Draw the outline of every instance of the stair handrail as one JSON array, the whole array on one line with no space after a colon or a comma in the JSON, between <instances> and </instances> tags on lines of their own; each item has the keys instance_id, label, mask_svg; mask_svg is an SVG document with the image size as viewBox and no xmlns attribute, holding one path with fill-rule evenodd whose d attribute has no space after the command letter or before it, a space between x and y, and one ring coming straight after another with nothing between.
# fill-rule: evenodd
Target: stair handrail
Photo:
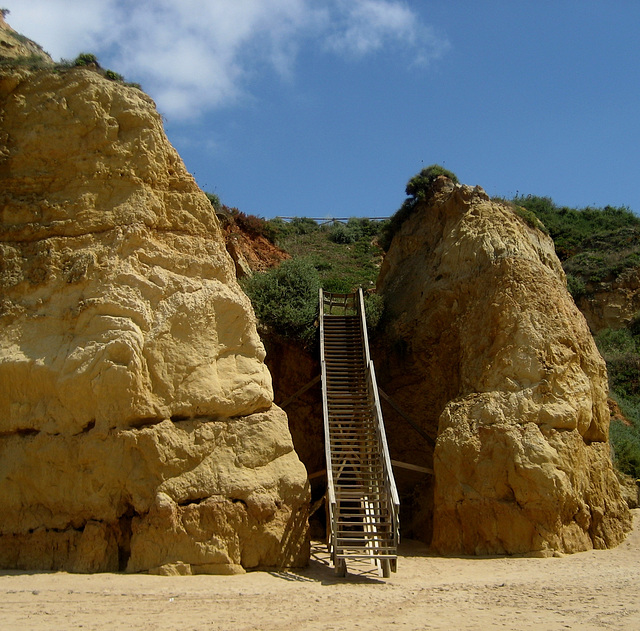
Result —
<instances>
[{"instance_id":1,"label":"stair handrail","mask_svg":"<svg viewBox=\"0 0 640 631\"><path fill-rule=\"evenodd\" d=\"M348 310L352 310L357 314L357 297L355 293L324 292L320 303L322 311L324 312L324 306L328 306L328 314L331 315L334 307L342 308L345 312L340 315L346 315Z\"/></svg>"},{"instance_id":2,"label":"stair handrail","mask_svg":"<svg viewBox=\"0 0 640 631\"><path fill-rule=\"evenodd\" d=\"M399 516L400 500L392 470L391 460L388 447L379 397L374 365L370 355L363 290L359 288L357 295L357 308L360 318L363 347L364 345L367 379L369 390L369 396L373 404L376 431L383 459L383 466L385 483L391 499L392 524L394 543L397 547L399 540Z\"/></svg>"},{"instance_id":3,"label":"stair handrail","mask_svg":"<svg viewBox=\"0 0 640 631\"><path fill-rule=\"evenodd\" d=\"M320 347L322 395L323 403L323 418L327 484L328 522L331 526L331 538L328 542L329 546L329 553L333 555L336 550L336 530L334 526L334 518L337 504L336 500L333 476L333 471L330 441L326 367L324 345L324 309L325 301L323 289L319 288L319 303Z\"/></svg>"}]
</instances>

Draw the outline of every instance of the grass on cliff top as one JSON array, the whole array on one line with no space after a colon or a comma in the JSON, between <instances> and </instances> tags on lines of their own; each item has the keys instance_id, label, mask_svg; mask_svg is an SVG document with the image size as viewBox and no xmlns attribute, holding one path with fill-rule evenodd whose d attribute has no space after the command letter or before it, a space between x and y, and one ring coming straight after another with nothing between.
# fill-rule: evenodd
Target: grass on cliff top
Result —
<instances>
[{"instance_id":1,"label":"grass on cliff top","mask_svg":"<svg viewBox=\"0 0 640 631\"><path fill-rule=\"evenodd\" d=\"M386 223L365 218L352 217L346 222L334 220L321 224L310 218L296 217L289 221L278 218L268 220L225 206L215 194L207 193L208 198L218 214L228 216L243 231L252 236L262 236L283 249L295 259L304 259L316 269L321 286L328 291L343 292L351 292L362 286L364 290L374 287L384 253L380 247L378 238Z\"/></svg>"},{"instance_id":2,"label":"grass on cliff top","mask_svg":"<svg viewBox=\"0 0 640 631\"><path fill-rule=\"evenodd\" d=\"M276 228L276 243L295 258L306 258L317 269L322 287L328 291L349 292L361 287L366 290L375 286L376 281L383 255L377 239L382 223L361 218L350 218L347 223L336 222L319 225L304 219L295 220L288 224L274 219L270 224Z\"/></svg>"},{"instance_id":3,"label":"grass on cliff top","mask_svg":"<svg viewBox=\"0 0 640 631\"><path fill-rule=\"evenodd\" d=\"M579 209L557 206L549 197L527 196L520 196L513 200L514 204L535 215L546 228L553 239L557 253L567 274L569 289L575 298L595 290L599 283L612 282L627 270L640 266L640 218L626 207L585 208Z\"/></svg>"},{"instance_id":4,"label":"grass on cliff top","mask_svg":"<svg viewBox=\"0 0 640 631\"><path fill-rule=\"evenodd\" d=\"M70 60L62 59L60 62L52 64L38 55L34 54L24 57L8 58L0 57L0 69L22 68L33 71L48 70L58 73L64 72L74 68L85 68L93 71L111 81L121 83L126 86L142 90L141 84L133 82L126 82L121 74L109 69L105 69L101 67L95 55L88 53L82 53L74 60Z\"/></svg>"},{"instance_id":5,"label":"grass on cliff top","mask_svg":"<svg viewBox=\"0 0 640 631\"><path fill-rule=\"evenodd\" d=\"M315 340L319 286L328 291L345 293L354 291L361 287L365 290L374 288L383 254L377 242L382 223L362 218L351 218L346 223L332 222L321 225L309 218L296 218L288 222L279 219L267 220L245 215L234 209L228 209L244 230L265 236L291 254L292 258L275 268L262 273L257 273L243 281L243 288L250 297L260 323L283 335L300 340L308 346ZM382 301L377 295L367 295L367 316L370 326L375 327L382 314Z\"/></svg>"}]
</instances>

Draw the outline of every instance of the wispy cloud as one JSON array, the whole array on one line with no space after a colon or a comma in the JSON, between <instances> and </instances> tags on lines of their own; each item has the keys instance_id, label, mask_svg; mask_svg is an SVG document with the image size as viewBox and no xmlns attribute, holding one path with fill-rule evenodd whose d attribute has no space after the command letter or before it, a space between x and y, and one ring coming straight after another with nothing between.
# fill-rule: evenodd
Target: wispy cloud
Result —
<instances>
[{"instance_id":1,"label":"wispy cloud","mask_svg":"<svg viewBox=\"0 0 640 631\"><path fill-rule=\"evenodd\" d=\"M12 27L40 44L56 59L74 56L79 51L95 45L97 41L105 39L104 34L118 29L117 18L112 9L116 3L111 1L91 0L80 2L65 0L22 0L18 2L9 0L2 4L10 9L7 20Z\"/></svg>"},{"instance_id":2,"label":"wispy cloud","mask_svg":"<svg viewBox=\"0 0 640 631\"><path fill-rule=\"evenodd\" d=\"M251 80L257 73L272 72L281 77L294 78L299 51L308 45L328 53L355 60L391 48L404 51L414 61L423 63L439 58L448 47L446 40L437 37L409 5L399 0L217 0L213 2L197 0L138 0L134 3L127 0L20 0L8 19L15 28L38 42L56 58L73 57L82 51L93 52L103 61L132 80L140 81L157 101L162 112L175 117L196 116L206 110L232 104L250 92Z\"/></svg>"},{"instance_id":3,"label":"wispy cloud","mask_svg":"<svg viewBox=\"0 0 640 631\"><path fill-rule=\"evenodd\" d=\"M183 116L200 109L217 107L235 102L244 92L253 73L271 69L282 75L291 73L299 40L308 28L312 30L315 12L307 7L305 0L272 0L265 2L258 0L222 0L204 3L198 0L154 0L134 5L123 29L122 48L115 58L125 74L139 74L167 113Z\"/></svg>"},{"instance_id":4,"label":"wispy cloud","mask_svg":"<svg viewBox=\"0 0 640 631\"><path fill-rule=\"evenodd\" d=\"M376 52L388 46L404 49L412 55L415 61L424 63L439 57L446 51L449 45L446 39L437 36L432 28L424 24L409 6L395 0L338 0L334 25L327 37L327 45L336 52L349 54L359 57Z\"/></svg>"}]
</instances>

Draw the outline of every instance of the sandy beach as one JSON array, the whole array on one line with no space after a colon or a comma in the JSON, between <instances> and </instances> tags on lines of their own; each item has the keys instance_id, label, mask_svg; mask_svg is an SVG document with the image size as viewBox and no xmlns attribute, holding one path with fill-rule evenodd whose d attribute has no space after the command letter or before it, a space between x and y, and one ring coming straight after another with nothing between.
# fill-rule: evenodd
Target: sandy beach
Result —
<instances>
[{"instance_id":1,"label":"sandy beach","mask_svg":"<svg viewBox=\"0 0 640 631\"><path fill-rule=\"evenodd\" d=\"M347 578L337 578L328 563L324 547L318 541L313 543L311 564L305 570L280 572L258 571L232 577L212 576L165 577L145 575L107 574L84 575L59 573L1 571L0 576L0 617L3 629L119 629L243 630L258 629L314 630L419 629L640 629L640 510L634 510L634 530L617 549L592 551L555 558L444 558L431 556L424 545L409 540L402 543L397 573L386 581L368 566L352 566Z\"/></svg>"}]
</instances>

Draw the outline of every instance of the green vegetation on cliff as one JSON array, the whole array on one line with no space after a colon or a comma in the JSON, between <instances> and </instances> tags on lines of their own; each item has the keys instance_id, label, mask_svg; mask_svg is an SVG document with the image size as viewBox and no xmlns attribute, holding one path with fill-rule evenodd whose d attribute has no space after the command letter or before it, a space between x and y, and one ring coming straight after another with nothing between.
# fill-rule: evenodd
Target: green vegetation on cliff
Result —
<instances>
[{"instance_id":1,"label":"green vegetation on cliff","mask_svg":"<svg viewBox=\"0 0 640 631\"><path fill-rule=\"evenodd\" d=\"M374 288L383 254L378 242L378 237L384 222L354 217L346 221L330 220L322 224L310 218L297 217L288 221L278 218L268 221L222 205L215 196L210 195L210 200L219 213L230 215L241 229L249 235L265 237L285 250L293 258L277 267L242 280L242 285L252 302L260 323L282 335L298 339L309 345L315 340L319 287L332 292L347 293L363 287L367 304L367 317L371 327L375 327L382 316L383 306L381 297L366 291Z\"/></svg>"},{"instance_id":2,"label":"green vegetation on cliff","mask_svg":"<svg viewBox=\"0 0 640 631\"><path fill-rule=\"evenodd\" d=\"M62 59L60 62L53 64L41 55L36 54L20 57L3 57L0 52L0 69L5 68L25 68L32 71L45 70L50 70L57 73L65 72L73 68L85 68L94 71L109 80L121 83L127 86L142 90L140 83L125 82L124 76L110 69L105 69L101 67L96 56L91 53L81 53L73 60ZM18 33L15 34L16 39L21 39L31 43L35 46L37 45Z\"/></svg>"},{"instance_id":3,"label":"green vegetation on cliff","mask_svg":"<svg viewBox=\"0 0 640 631\"><path fill-rule=\"evenodd\" d=\"M411 215L419 203L427 201L432 193L432 188L434 183L439 176L444 176L449 178L455 183L459 182L457 176L452 172L437 164L434 164L423 169L409 180L404 191L408 197L390 219L388 223L384 226L381 232L380 242L383 249L388 250L395 235L403 224Z\"/></svg>"},{"instance_id":4,"label":"green vegetation on cliff","mask_svg":"<svg viewBox=\"0 0 640 631\"><path fill-rule=\"evenodd\" d=\"M308 258L294 258L283 262L278 266L263 273L255 274L243 281L243 288L250 297L260 324L270 327L282 335L289 336L309 343L313 340L315 333L314 322L317 314L318 292L321 285L318 272Z\"/></svg>"},{"instance_id":5,"label":"green vegetation on cliff","mask_svg":"<svg viewBox=\"0 0 640 631\"><path fill-rule=\"evenodd\" d=\"M580 209L557 207L549 197L521 196L513 200L515 205L532 213L540 220L554 240L556 251L567 274L568 286L575 299L598 288L598 283L615 281L625 270L640 266L640 218L627 208L623 207L587 208Z\"/></svg>"},{"instance_id":6,"label":"green vegetation on cliff","mask_svg":"<svg viewBox=\"0 0 640 631\"><path fill-rule=\"evenodd\" d=\"M275 221L270 222L276 229L275 241L295 258L307 258L318 271L322 286L328 291L343 292L355 291L359 286L367 289L375 286L382 255L377 239L381 226L380 222L352 217L345 223L336 221L318 225L315 221L306 219L295 219L289 223Z\"/></svg>"},{"instance_id":7,"label":"green vegetation on cliff","mask_svg":"<svg viewBox=\"0 0 640 631\"><path fill-rule=\"evenodd\" d=\"M619 470L635 478L640 480L640 335L630 329L605 329L597 334L595 339L601 353L607 364L611 397L617 402L627 421L612 419L610 429L610 439L613 449L615 462Z\"/></svg>"}]
</instances>

